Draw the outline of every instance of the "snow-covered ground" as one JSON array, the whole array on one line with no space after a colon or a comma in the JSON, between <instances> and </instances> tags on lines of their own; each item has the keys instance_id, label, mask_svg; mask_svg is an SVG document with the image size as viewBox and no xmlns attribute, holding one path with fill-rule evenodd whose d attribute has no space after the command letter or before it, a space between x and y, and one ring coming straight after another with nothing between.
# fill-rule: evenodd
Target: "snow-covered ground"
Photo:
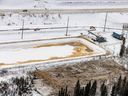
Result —
<instances>
[{"instance_id":1,"label":"snow-covered ground","mask_svg":"<svg viewBox=\"0 0 128 96\"><path fill-rule=\"evenodd\" d=\"M45 39L56 38L65 37L66 32L66 28L60 28L52 29L55 27L66 27L67 25L67 20L69 16L69 27L68 36L79 36L81 32L82 33L87 36L91 36L88 33L89 26L102 27L104 26L105 19L106 13L90 13L72 14L74 13L68 14L62 14L58 13L54 14L49 14L47 11L44 15L43 13L37 14L31 13L33 14L21 14L10 12L4 14L0 12L0 41L1 45L0 50L0 63L15 63L20 61L20 60L24 61L33 59L37 60L42 59L47 59L53 57L53 54L58 57L63 55L65 57L69 55L73 52L73 46L68 46L70 45L52 47L36 48L35 49L26 47L25 44L18 45L17 43L12 46L8 44L7 45L2 45L3 42L20 41L28 40ZM128 0L101 0L48 0L0 0L0 10L9 9L63 9L83 9L106 8L104 9L111 8L128 8ZM106 32L103 32L103 28L96 28L96 33L106 38L107 42L100 44L101 46L110 51L115 55L118 55L119 53L122 42L112 37L112 31L121 32L121 30L116 30L118 29L122 29L123 22L124 23L128 23L128 13L123 13L119 12L121 13L108 13L108 15L106 27L114 28L116 29L106 29ZM75 60L74 59L70 60L66 59L67 61L68 62L63 61L51 63L46 62L37 64L39 66L29 65L25 68L22 66L21 67L13 66L17 68L13 69L10 68L5 76L4 75L3 73L1 74L0 81L5 81L13 77L23 76L24 74L23 70L24 71L29 71L36 70L33 68L39 68L44 69L64 64L68 64L83 61L88 61L94 58L88 58L82 57L84 58L79 58ZM18 29L22 28L22 25L24 19L24 28L45 28L41 30L32 31L34 30L32 30L24 31L23 38L22 40L21 38L22 32L20 31L11 31L14 29ZM40 88L43 93L46 93L45 96L50 93L46 92L47 88L41 88L42 86ZM128 38L126 38L126 47L128 44ZM38 96L38 94L34 92L34 96ZM9 31L1 31L3 30L11 30ZM97 50L98 48L94 47L93 48ZM76 27L76 26L80 26L81 27ZM70 27L74 27L75 28L70 28ZM98 52L101 51L100 49ZM91 43L90 46L91 48ZM67 49L69 50L64 50ZM52 51L55 50L57 51Z\"/></svg>"},{"instance_id":2,"label":"snow-covered ground","mask_svg":"<svg viewBox=\"0 0 128 96\"><path fill-rule=\"evenodd\" d=\"M104 25L104 24L106 13L89 13L73 14L58 14L60 13L54 14L48 14L50 13L44 14L15 14L10 13L6 14L4 15L6 16L0 16L0 30L15 29L22 28L22 24L24 19L24 28L34 28L39 27L43 28L48 27L54 27L65 26L66 28L67 19L69 16L69 26L92 26L103 27ZM107 26L107 27L122 28L123 23L128 23L127 21L128 17L128 13L108 13Z\"/></svg>"},{"instance_id":3,"label":"snow-covered ground","mask_svg":"<svg viewBox=\"0 0 128 96\"><path fill-rule=\"evenodd\" d=\"M17 0L19 1L13 0L0 0L0 9L25 9L40 8L55 9L61 9L59 8L63 9L78 8L76 9L81 8L79 9L84 8L107 8L105 7L110 8L110 7L113 8L121 7L125 8L123 7L127 8L126 7L128 8L128 1L126 0L101 0L103 1L99 0L78 0L80 1L76 0Z\"/></svg>"},{"instance_id":4,"label":"snow-covered ground","mask_svg":"<svg viewBox=\"0 0 128 96\"><path fill-rule=\"evenodd\" d=\"M0 30L9 30L18 29L22 28L22 22L24 18L24 28L44 28L44 29L35 31L31 30L27 31L24 31L24 40L36 39L46 39L54 37L61 37L65 36L66 28L60 28L53 29L55 27L66 27L67 25L67 19L69 16L69 27L73 27L75 28L69 28L69 34L74 36L79 35L82 33L87 34L87 30L89 29L89 26L102 27L104 26L105 17L106 13L84 13L80 14L60 14L60 17L59 14L49 14L47 18L47 16L43 14L43 18L41 14L26 15L22 14L12 14L11 16L8 14L4 16L0 16ZM108 13L108 16L107 23L106 27L114 28L116 29L111 29L105 31L107 32L120 31L121 33L121 30L115 30L118 29L122 29L122 27L123 23L127 23L128 15L127 13ZM10 41L17 40L21 40L21 31L0 31L0 42ZM96 30L101 31L104 29L99 28ZM75 26L84 26L82 27L74 27ZM46 29L47 28L52 28L52 29Z\"/></svg>"},{"instance_id":5,"label":"snow-covered ground","mask_svg":"<svg viewBox=\"0 0 128 96\"><path fill-rule=\"evenodd\" d=\"M27 31L24 31L23 39L21 39L22 32L20 31L0 31L0 42L21 41L24 40L43 39L56 38L65 37L66 32L66 28L51 29L49 28L62 27L66 27L67 25L67 20L69 16L69 27L73 27L75 28L69 28L68 35L71 36L79 36L81 32L82 33L86 35L88 35L87 29L88 31L89 27L89 26L102 27L104 26L105 19L106 13L83 13L79 14L48 14L48 18L46 14L31 14L27 15L23 14L11 14L11 16L8 14L4 15L6 16L1 16L0 21L0 29L2 30L6 30L10 29L10 30L23 28L22 27L22 22L24 18L24 28L43 28L45 29L35 31L31 30ZM114 29L106 29L106 32L103 32L103 28L96 28L98 33L103 36L106 37L107 41L104 45L105 46L109 49L110 49L112 53L116 55L119 54L120 49L121 41L116 39L111 36L113 31L118 32L122 32L122 27L123 23L128 23L127 21L128 17L128 13L108 13L108 15L106 27L112 28L116 28ZM82 26L80 27L76 27L77 26ZM48 28L50 29L47 29ZM121 30L118 30L119 29Z\"/></svg>"}]
</instances>

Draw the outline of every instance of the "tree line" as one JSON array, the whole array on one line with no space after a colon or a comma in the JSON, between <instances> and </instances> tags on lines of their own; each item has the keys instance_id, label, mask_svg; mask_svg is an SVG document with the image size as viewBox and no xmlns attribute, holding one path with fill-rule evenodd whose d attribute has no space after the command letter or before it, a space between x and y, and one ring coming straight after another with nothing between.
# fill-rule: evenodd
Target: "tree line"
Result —
<instances>
[{"instance_id":1,"label":"tree line","mask_svg":"<svg viewBox=\"0 0 128 96\"><path fill-rule=\"evenodd\" d=\"M81 87L79 79L77 82L73 90L74 90L73 95L70 94L68 90L68 89L67 85L65 88L61 88L58 93L58 96L128 96L128 82L126 77L122 78L121 75L118 80L118 81L113 84L112 88L109 88L108 85L104 84L106 83L104 81L101 85L100 83L100 88L99 88L96 80L92 82L90 81L85 85L87 86Z\"/></svg>"},{"instance_id":2,"label":"tree line","mask_svg":"<svg viewBox=\"0 0 128 96\"><path fill-rule=\"evenodd\" d=\"M14 78L13 77L11 81L5 81L7 82L3 81L5 82L0 82L0 96L32 96L33 84L34 84L33 80L35 79L31 76L27 76L25 77L21 77L17 78L19 77Z\"/></svg>"}]
</instances>

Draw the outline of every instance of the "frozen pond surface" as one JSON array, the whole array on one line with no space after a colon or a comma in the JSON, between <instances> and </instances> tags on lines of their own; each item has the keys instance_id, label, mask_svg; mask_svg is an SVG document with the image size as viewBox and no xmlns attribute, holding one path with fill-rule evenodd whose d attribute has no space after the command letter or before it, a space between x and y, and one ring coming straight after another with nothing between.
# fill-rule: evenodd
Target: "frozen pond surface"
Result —
<instances>
[{"instance_id":1,"label":"frozen pond surface","mask_svg":"<svg viewBox=\"0 0 128 96\"><path fill-rule=\"evenodd\" d=\"M55 57L65 57L71 55L73 51L73 46L65 45L63 46L54 46L50 47L34 48L24 49L16 50L10 51L12 50L6 51L2 51L0 55L0 63L10 64L20 62L18 63L22 62L34 60L45 60Z\"/></svg>"},{"instance_id":2,"label":"frozen pond surface","mask_svg":"<svg viewBox=\"0 0 128 96\"><path fill-rule=\"evenodd\" d=\"M8 44L0 45L0 62L1 66L8 65L9 63L9 67L11 65L30 64L36 64L37 62L41 62L55 60L64 60L70 58L85 57L83 56L88 57L99 55L103 55L106 54L106 51L98 46L84 39L80 38L66 38L62 39L49 40L43 41L31 42Z\"/></svg>"}]
</instances>

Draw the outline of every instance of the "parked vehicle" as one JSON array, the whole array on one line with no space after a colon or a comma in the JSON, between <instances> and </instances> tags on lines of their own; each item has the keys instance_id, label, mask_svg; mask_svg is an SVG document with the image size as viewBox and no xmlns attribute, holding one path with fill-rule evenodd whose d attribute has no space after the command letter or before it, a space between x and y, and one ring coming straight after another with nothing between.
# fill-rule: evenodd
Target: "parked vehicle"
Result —
<instances>
[{"instance_id":1,"label":"parked vehicle","mask_svg":"<svg viewBox=\"0 0 128 96\"><path fill-rule=\"evenodd\" d=\"M24 8L23 12L27 12L29 10L25 9Z\"/></svg>"},{"instance_id":2,"label":"parked vehicle","mask_svg":"<svg viewBox=\"0 0 128 96\"><path fill-rule=\"evenodd\" d=\"M108 41L105 39L107 38L105 38L101 36L97 35L89 30L88 31L88 32L96 37L97 38L91 40L101 43Z\"/></svg>"},{"instance_id":3,"label":"parked vehicle","mask_svg":"<svg viewBox=\"0 0 128 96\"><path fill-rule=\"evenodd\" d=\"M96 38L96 41L100 43L108 41L105 39L107 38L101 37L100 36Z\"/></svg>"},{"instance_id":4,"label":"parked vehicle","mask_svg":"<svg viewBox=\"0 0 128 96\"><path fill-rule=\"evenodd\" d=\"M124 34L120 33L113 32L112 36L117 39L122 40L123 39L123 35Z\"/></svg>"}]
</instances>

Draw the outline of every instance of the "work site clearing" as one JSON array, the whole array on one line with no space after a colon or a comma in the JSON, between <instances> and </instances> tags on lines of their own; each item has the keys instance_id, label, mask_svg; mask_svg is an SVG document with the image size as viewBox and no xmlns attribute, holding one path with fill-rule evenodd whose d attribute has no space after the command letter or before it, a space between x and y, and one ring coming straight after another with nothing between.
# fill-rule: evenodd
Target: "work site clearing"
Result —
<instances>
[{"instance_id":1,"label":"work site clearing","mask_svg":"<svg viewBox=\"0 0 128 96\"><path fill-rule=\"evenodd\" d=\"M81 85L86 85L90 80L92 81L97 80L99 84L100 83L106 82L106 83L109 87L113 87L112 86L117 80L120 75L125 76L127 77L128 75L127 70L122 66L116 63L114 60L109 59L107 60L100 60L85 62L78 63L71 65L65 65L49 69L45 70L38 70L33 73L33 74L37 76L38 80L37 80L38 82L41 81L43 85L44 82L46 87L47 86L48 86L52 88L52 90L48 90L46 91L51 91L49 95L50 96L56 96L57 93L61 87L65 87L68 86L68 88L73 95L73 91L72 89L74 88L77 81L78 80L80 80ZM98 96L100 95L95 95ZM99 94L98 92L97 94Z\"/></svg>"},{"instance_id":2,"label":"work site clearing","mask_svg":"<svg viewBox=\"0 0 128 96\"><path fill-rule=\"evenodd\" d=\"M0 96L123 96L128 96L128 41L128 0L64 0L0 0ZM115 85L115 89L119 89L118 82L120 76L125 83L120 86L121 90L112 90ZM74 91L75 88L82 89L81 91L83 95L80 93L76 95ZM106 91L105 88L101 88L102 84L106 85ZM91 81L90 89L87 93L87 91L89 89L88 85ZM116 91L116 95L110 93L114 92ZM90 95L89 91L93 91ZM126 90L127 95L124 94ZM77 83L79 86L76 87ZM106 94L104 95L102 93L102 92ZM103 89L102 91L99 89Z\"/></svg>"}]
</instances>

